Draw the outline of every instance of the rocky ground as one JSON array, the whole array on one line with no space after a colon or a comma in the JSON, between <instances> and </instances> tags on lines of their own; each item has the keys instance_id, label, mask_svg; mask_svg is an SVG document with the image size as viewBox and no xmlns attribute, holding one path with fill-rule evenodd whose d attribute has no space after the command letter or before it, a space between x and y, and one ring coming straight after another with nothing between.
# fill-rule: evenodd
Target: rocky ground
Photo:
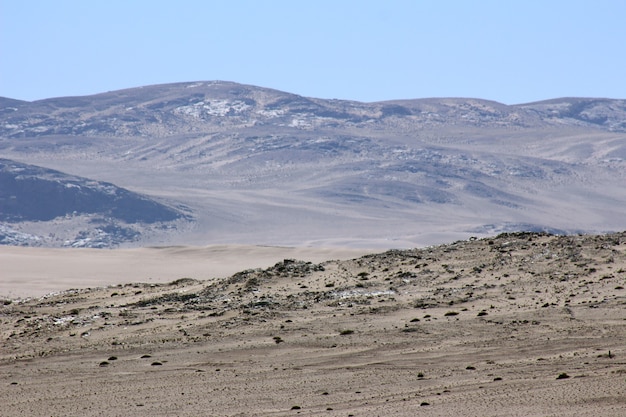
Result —
<instances>
[{"instance_id":1,"label":"rocky ground","mask_svg":"<svg viewBox=\"0 0 626 417\"><path fill-rule=\"evenodd\" d=\"M5 299L0 307L0 415L134 415L173 416L217 415L446 416L626 416L626 232L607 235L554 236L546 234L514 233L421 249L389 251L348 260L315 263L286 259L269 268L244 270L227 278L204 281L191 277L164 284L133 283L70 291L32 299Z\"/></svg>"}]
</instances>

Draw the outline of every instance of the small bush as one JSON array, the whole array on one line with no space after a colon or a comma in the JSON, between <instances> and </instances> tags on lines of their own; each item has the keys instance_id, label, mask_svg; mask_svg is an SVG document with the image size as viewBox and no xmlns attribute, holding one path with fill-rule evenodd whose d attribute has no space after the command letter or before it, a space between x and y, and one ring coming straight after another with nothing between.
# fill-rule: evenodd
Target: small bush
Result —
<instances>
[{"instance_id":1,"label":"small bush","mask_svg":"<svg viewBox=\"0 0 626 417\"><path fill-rule=\"evenodd\" d=\"M571 377L566 373L560 373L557 377L556 379L558 380L559 379L566 379Z\"/></svg>"}]
</instances>

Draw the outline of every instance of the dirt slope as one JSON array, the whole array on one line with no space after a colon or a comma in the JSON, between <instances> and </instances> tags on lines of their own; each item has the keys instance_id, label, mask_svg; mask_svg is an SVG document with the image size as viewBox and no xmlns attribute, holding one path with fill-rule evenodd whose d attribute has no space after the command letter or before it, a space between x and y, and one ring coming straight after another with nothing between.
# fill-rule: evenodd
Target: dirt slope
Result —
<instances>
[{"instance_id":1,"label":"dirt slope","mask_svg":"<svg viewBox=\"0 0 626 417\"><path fill-rule=\"evenodd\" d=\"M315 263L286 259L267 269L246 270L227 278L207 281L184 279L165 284L124 284L19 301L6 300L0 310L0 401L3 415L174 415L281 416L285 415L424 416L466 415L479 416L623 416L626 412L626 349L623 342L626 331L626 233L597 236L559 236L519 233L416 250L390 251L349 260Z\"/></svg>"}]
</instances>

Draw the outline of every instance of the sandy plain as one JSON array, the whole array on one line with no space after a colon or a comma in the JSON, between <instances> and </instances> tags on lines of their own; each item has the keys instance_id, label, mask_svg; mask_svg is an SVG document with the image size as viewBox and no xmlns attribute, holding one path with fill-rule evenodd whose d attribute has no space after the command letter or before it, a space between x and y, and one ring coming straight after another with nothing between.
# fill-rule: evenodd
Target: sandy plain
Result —
<instances>
[{"instance_id":1,"label":"sandy plain","mask_svg":"<svg viewBox=\"0 0 626 417\"><path fill-rule=\"evenodd\" d=\"M204 249L195 249L183 256L190 265L175 260L181 247L158 251L144 276L128 263L134 257L86 262L81 276L59 281L76 289L45 296L33 293L31 298L3 297L0 312L0 416L58 416L288 416L293 415L378 416L625 416L626 406L626 233L597 236L556 236L520 233L418 249L341 257L338 253L318 254L336 260L295 259L304 252L273 253L280 259L266 259L271 265L249 263L261 249L251 249L248 257L235 256L239 272L226 275L212 271ZM16 279L17 270L4 268L16 259L2 255L2 279ZM48 280L56 276L69 263L50 263ZM52 258L91 256L91 252L67 251ZM31 272L42 268L44 255L33 255ZM39 287L17 289L22 295ZM84 274L93 277L85 289Z\"/></svg>"},{"instance_id":2,"label":"sandy plain","mask_svg":"<svg viewBox=\"0 0 626 417\"><path fill-rule=\"evenodd\" d=\"M12 298L41 296L54 292L132 282L163 283L186 277L204 280L228 276L243 270L253 268L266 268L285 258L295 258L315 262L320 262L335 259L347 259L373 252L367 249L304 247L289 247L242 245L211 245L202 247L184 246L154 247L115 250L21 247L0 246L0 295Z\"/></svg>"}]
</instances>

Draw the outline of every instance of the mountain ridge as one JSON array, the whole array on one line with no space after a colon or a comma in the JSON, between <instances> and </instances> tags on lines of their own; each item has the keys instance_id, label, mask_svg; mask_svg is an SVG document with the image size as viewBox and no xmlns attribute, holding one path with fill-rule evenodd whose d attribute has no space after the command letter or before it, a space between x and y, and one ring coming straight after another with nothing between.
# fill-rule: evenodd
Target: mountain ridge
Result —
<instances>
[{"instance_id":1,"label":"mountain ridge","mask_svg":"<svg viewBox=\"0 0 626 417\"><path fill-rule=\"evenodd\" d=\"M509 106L484 99L432 98L364 103L353 101L309 98L276 90L228 82L191 82L133 88L89 96L48 99L0 108L0 156L110 183L144 194L177 202L193 211L194 230L176 231L164 242L191 243L332 244L336 242L370 246L430 244L465 237L477 231L515 231L520 224L533 230L604 232L624 229L626 165L626 100L566 98Z\"/></svg>"},{"instance_id":2,"label":"mountain ridge","mask_svg":"<svg viewBox=\"0 0 626 417\"><path fill-rule=\"evenodd\" d=\"M553 102L569 101L573 100L584 101L591 100L596 101L600 100L607 101L620 101L625 99L607 97L593 96L565 96L511 104L502 103L494 99L485 99L476 97L454 96L443 96L423 97L403 99L389 99L369 101L335 98L320 98L307 96L295 93L291 93L284 90L225 80L199 80L195 81L186 81L150 84L145 85L111 90L89 94L77 95L48 97L34 100L25 100L2 96L0 96L0 101L6 100L23 103L33 103L61 99L75 99L106 96L114 94L118 94L131 93L137 90L146 90L179 89L180 87L191 88L206 85L218 85L247 88L257 90L261 90L316 100L348 102L366 104L371 104L401 101L461 100L478 100L497 104L512 107Z\"/></svg>"},{"instance_id":3,"label":"mountain ridge","mask_svg":"<svg viewBox=\"0 0 626 417\"><path fill-rule=\"evenodd\" d=\"M8 224L31 223L65 223L65 227L76 218L91 224L96 234L78 231L78 239L70 240L63 239L63 246L78 246L101 247L114 246L121 241L130 241L138 239L142 233L135 226L139 224L150 225L171 223L178 220L189 220L188 216L178 208L171 208L146 197L108 183L65 174L58 171L21 163L11 160L0 158L0 221ZM20 244L24 240L30 244L42 245L55 241L54 236L42 237L27 234L20 239L19 233L5 226L0 232L0 244Z\"/></svg>"},{"instance_id":4,"label":"mountain ridge","mask_svg":"<svg viewBox=\"0 0 626 417\"><path fill-rule=\"evenodd\" d=\"M353 101L309 98L276 90L227 82L196 82L146 86L85 96L53 98L20 103L12 116L5 106L0 134L4 137L68 134L107 135L120 136L147 133L136 128L139 123L167 125L171 132L150 132L164 137L172 133L183 133L180 123L201 120L205 122L212 117L235 117L237 123L267 123L280 125L286 121L285 115L292 116L290 123L299 128L330 126L337 120L353 122L351 127L364 127L363 123L381 122L386 129L394 128L383 120L393 116L412 116L413 129L443 122L441 118L460 113L455 123L466 125L494 124L512 126L541 122L551 124L557 115L568 124L584 124L588 127L597 127L620 131L626 130L623 118L626 107L626 100L610 99L563 98L517 105L508 105L488 100L469 98L433 98L385 101L368 103ZM80 122L70 126L48 125L45 120L50 116L76 117ZM313 112L317 117L316 122L306 115Z\"/></svg>"}]
</instances>

